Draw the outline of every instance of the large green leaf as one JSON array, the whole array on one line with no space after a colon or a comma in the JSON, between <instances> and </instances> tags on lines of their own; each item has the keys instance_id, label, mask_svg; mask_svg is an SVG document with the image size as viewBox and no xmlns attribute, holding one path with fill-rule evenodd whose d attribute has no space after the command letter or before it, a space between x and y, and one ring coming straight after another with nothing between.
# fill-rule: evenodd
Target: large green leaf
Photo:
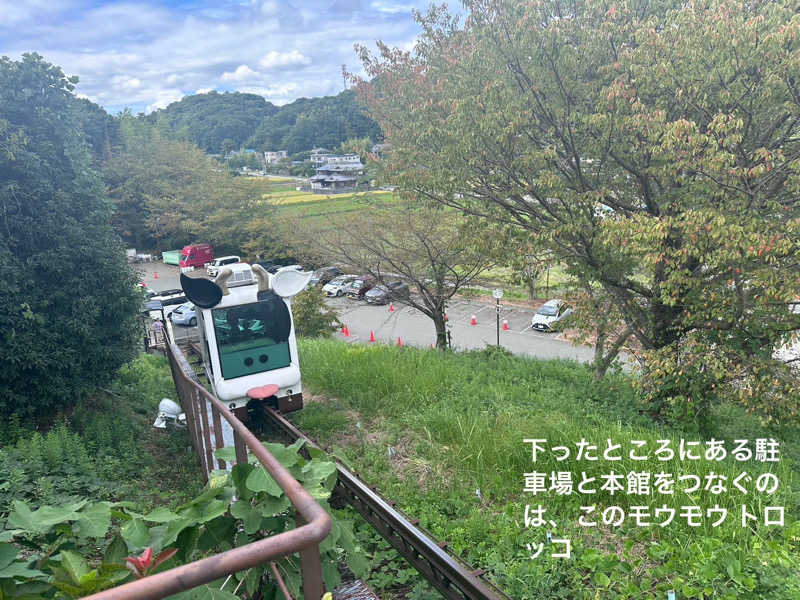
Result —
<instances>
[{"instance_id":1,"label":"large green leaf","mask_svg":"<svg viewBox=\"0 0 800 600\"><path fill-rule=\"evenodd\" d=\"M232 469L231 476L233 481L238 495L240 499L247 500L251 498L253 494L251 490L247 487L246 482L247 478L253 470L255 466L248 463L236 464Z\"/></svg>"},{"instance_id":2,"label":"large green leaf","mask_svg":"<svg viewBox=\"0 0 800 600\"><path fill-rule=\"evenodd\" d=\"M285 446L281 444L268 442L263 443L264 446L286 469L296 464L299 458L298 451L301 446L302 448L303 440L299 440L290 446Z\"/></svg>"},{"instance_id":3,"label":"large green leaf","mask_svg":"<svg viewBox=\"0 0 800 600\"><path fill-rule=\"evenodd\" d=\"M80 511L77 523L80 528L80 533L81 537L85 537L100 538L105 536L111 525L111 511L109 502L98 502L85 507Z\"/></svg>"},{"instance_id":4,"label":"large green leaf","mask_svg":"<svg viewBox=\"0 0 800 600\"><path fill-rule=\"evenodd\" d=\"M178 539L183 531L190 527L194 526L199 522L195 519L191 519L187 518L176 521L172 521L168 523L163 539L161 541L163 547L169 546Z\"/></svg>"},{"instance_id":5,"label":"large green leaf","mask_svg":"<svg viewBox=\"0 0 800 600\"><path fill-rule=\"evenodd\" d=\"M247 478L246 484L249 489L254 492L265 492L273 496L278 497L282 495L283 491L277 483L266 471L263 467L257 466L250 474Z\"/></svg>"},{"instance_id":6,"label":"large green leaf","mask_svg":"<svg viewBox=\"0 0 800 600\"><path fill-rule=\"evenodd\" d=\"M242 520L246 534L252 534L259 530L262 517L261 512L252 506L248 502L240 500L231 506L231 515L241 520Z\"/></svg>"},{"instance_id":7,"label":"large green leaf","mask_svg":"<svg viewBox=\"0 0 800 600\"><path fill-rule=\"evenodd\" d=\"M11 544L7 543L0 543L0 569L1 569L9 565L17 556L19 552L18 548Z\"/></svg>"},{"instance_id":8,"label":"large green leaf","mask_svg":"<svg viewBox=\"0 0 800 600\"><path fill-rule=\"evenodd\" d=\"M0 570L0 579L17 577L27 579L42 577L47 577L46 574L36 569L29 567L27 563L21 562L13 562Z\"/></svg>"},{"instance_id":9,"label":"large green leaf","mask_svg":"<svg viewBox=\"0 0 800 600\"><path fill-rule=\"evenodd\" d=\"M215 456L220 459L228 462L235 463L236 459L235 448L233 447L226 447L218 449L214 452Z\"/></svg>"},{"instance_id":10,"label":"large green leaf","mask_svg":"<svg viewBox=\"0 0 800 600\"><path fill-rule=\"evenodd\" d=\"M84 558L79 554L75 552L67 550L64 550L60 552L61 564L64 569L69 575L75 584L80 584L83 577L87 575L90 571L88 564Z\"/></svg>"},{"instance_id":11,"label":"large green leaf","mask_svg":"<svg viewBox=\"0 0 800 600\"><path fill-rule=\"evenodd\" d=\"M306 465L303 469L304 475L304 483L312 485L316 482L321 483L325 481L330 476L338 470L335 463L328 461L323 461L313 460Z\"/></svg>"},{"instance_id":12,"label":"large green leaf","mask_svg":"<svg viewBox=\"0 0 800 600\"><path fill-rule=\"evenodd\" d=\"M263 516L267 517L279 514L287 510L292 505L286 495L278 497L270 496L265 496L256 506Z\"/></svg>"},{"instance_id":13,"label":"large green leaf","mask_svg":"<svg viewBox=\"0 0 800 600\"><path fill-rule=\"evenodd\" d=\"M144 516L144 520L152 522L161 523L177 520L182 518L181 516L164 507L159 507Z\"/></svg>"},{"instance_id":14,"label":"large green leaf","mask_svg":"<svg viewBox=\"0 0 800 600\"><path fill-rule=\"evenodd\" d=\"M200 536L197 543L197 548L201 551L206 551L226 544L231 545L236 532L236 519L226 516L220 516L213 520L206 523Z\"/></svg>"},{"instance_id":15,"label":"large green leaf","mask_svg":"<svg viewBox=\"0 0 800 600\"><path fill-rule=\"evenodd\" d=\"M78 511L87 504L88 500L83 500L61 506L43 506L33 512L23 501L15 500L12 504L13 509L7 520L7 526L39 534L45 533L57 524L73 521L80 518Z\"/></svg>"},{"instance_id":16,"label":"large green leaf","mask_svg":"<svg viewBox=\"0 0 800 600\"><path fill-rule=\"evenodd\" d=\"M117 534L107 548L103 560L103 564L124 564L125 560L128 555L128 549L126 544L121 535Z\"/></svg>"},{"instance_id":17,"label":"large green leaf","mask_svg":"<svg viewBox=\"0 0 800 600\"><path fill-rule=\"evenodd\" d=\"M199 522L204 523L224 514L228 511L229 503L221 500L213 500L203 507L202 513Z\"/></svg>"},{"instance_id":18,"label":"large green leaf","mask_svg":"<svg viewBox=\"0 0 800 600\"><path fill-rule=\"evenodd\" d=\"M150 538L150 533L148 528L144 521L138 517L124 524L120 532L131 550L136 550L144 548L149 544Z\"/></svg>"}]
</instances>

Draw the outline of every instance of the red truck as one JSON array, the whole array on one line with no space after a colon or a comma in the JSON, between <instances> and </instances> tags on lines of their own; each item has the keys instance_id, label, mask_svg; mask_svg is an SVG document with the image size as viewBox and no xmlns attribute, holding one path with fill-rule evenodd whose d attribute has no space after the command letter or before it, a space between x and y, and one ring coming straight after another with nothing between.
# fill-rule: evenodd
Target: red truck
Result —
<instances>
[{"instance_id":1,"label":"red truck","mask_svg":"<svg viewBox=\"0 0 800 600\"><path fill-rule=\"evenodd\" d=\"M202 267L213 260L213 255L212 246L206 242L201 244L192 244L184 247L181 252L179 263L180 268L195 267Z\"/></svg>"}]
</instances>

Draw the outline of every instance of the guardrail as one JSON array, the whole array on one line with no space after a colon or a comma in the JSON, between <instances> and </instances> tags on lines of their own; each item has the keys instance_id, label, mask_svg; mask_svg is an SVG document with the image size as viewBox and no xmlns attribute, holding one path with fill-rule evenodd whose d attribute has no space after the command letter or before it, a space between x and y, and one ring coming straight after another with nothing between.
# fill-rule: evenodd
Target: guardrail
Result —
<instances>
[{"instance_id":1,"label":"guardrail","mask_svg":"<svg viewBox=\"0 0 800 600\"><path fill-rule=\"evenodd\" d=\"M167 346L167 354L180 401L185 414L193 446L200 457L206 478L215 466L225 469L225 462L214 457L213 448L222 448L222 417L228 422L233 430L237 463L247 462L247 447L280 486L295 508L298 527L277 535L89 596L90 600L157 600L216 580L222 577L298 552L300 556L304 600L320 600L324 592L319 544L331 531L331 517L272 455L234 414L195 380L192 370L181 351L172 341ZM212 448L211 435L213 429L214 443ZM209 405L212 418L209 422Z\"/></svg>"}]
</instances>

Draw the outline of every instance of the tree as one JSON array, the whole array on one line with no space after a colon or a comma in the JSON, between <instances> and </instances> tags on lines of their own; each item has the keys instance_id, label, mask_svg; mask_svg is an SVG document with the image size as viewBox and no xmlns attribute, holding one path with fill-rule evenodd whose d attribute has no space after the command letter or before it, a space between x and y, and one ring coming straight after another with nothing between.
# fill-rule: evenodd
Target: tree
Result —
<instances>
[{"instance_id":1,"label":"tree","mask_svg":"<svg viewBox=\"0 0 800 600\"><path fill-rule=\"evenodd\" d=\"M362 50L365 67L373 81L359 85L359 93L391 144L390 179L411 194L514 226L540 238L579 280L600 286L613 301L642 349L644 389L654 414L663 415L672 407L705 420L712 401L733 397L770 419L797 416L798 379L789 367L773 358L773 350L800 328L800 317L787 309L799 288L800 188L800 96L796 81L800 58L797 35L800 26L791 3L716 0L706 3L621 1L612 5L594 0L583 3L476 0L468 3L469 13L464 26L440 8L419 19L424 31L413 54L380 45L379 57Z\"/></svg>"},{"instance_id":2,"label":"tree","mask_svg":"<svg viewBox=\"0 0 800 600\"><path fill-rule=\"evenodd\" d=\"M336 311L325 303L325 297L321 289L317 287L309 287L295 296L292 301L292 316L297 335L305 337L330 337L337 329L340 324Z\"/></svg>"},{"instance_id":3,"label":"tree","mask_svg":"<svg viewBox=\"0 0 800 600\"><path fill-rule=\"evenodd\" d=\"M163 133L147 122L129 115L122 115L120 127L124 143L107 166L105 177L109 195L116 204L115 224L125 240L137 247L180 247L193 241L208 241L223 252L239 252L250 239L249 222L272 213L270 206L260 202L267 189L266 182L231 177L226 169L190 142L169 139L170 129Z\"/></svg>"},{"instance_id":4,"label":"tree","mask_svg":"<svg viewBox=\"0 0 800 600\"><path fill-rule=\"evenodd\" d=\"M92 152L82 129L73 91L77 78L69 78L37 54L25 54L20 61L0 58L0 258L0 413L39 416L67 407L89 391L108 382L119 367L133 357L139 340L137 319L141 298L135 288L135 275L127 265L122 246L110 225L111 204L104 199L102 180L92 166Z\"/></svg>"},{"instance_id":5,"label":"tree","mask_svg":"<svg viewBox=\"0 0 800 600\"><path fill-rule=\"evenodd\" d=\"M310 260L319 264L334 262L347 265L373 277L382 284L396 280L404 281L409 287L412 294L391 294L392 300L415 308L432 320L435 328L437 348L443 349L449 346L446 328L445 314L446 304L459 290L473 282L479 275L492 266L492 260L480 249L458 214L451 210L440 210L410 203L400 204L389 203L368 205L358 214L348 213L346 218L331 219L323 229L307 230L307 234L296 239L296 253L314 252Z\"/></svg>"}]
</instances>

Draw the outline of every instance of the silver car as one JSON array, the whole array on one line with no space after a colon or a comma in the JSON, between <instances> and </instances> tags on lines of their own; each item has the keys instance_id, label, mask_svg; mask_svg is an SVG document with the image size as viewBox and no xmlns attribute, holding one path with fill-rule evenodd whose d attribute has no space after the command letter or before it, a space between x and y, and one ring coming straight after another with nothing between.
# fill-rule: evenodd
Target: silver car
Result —
<instances>
[{"instance_id":1,"label":"silver car","mask_svg":"<svg viewBox=\"0 0 800 600\"><path fill-rule=\"evenodd\" d=\"M187 302L176 307L167 317L172 321L173 325L196 326L197 322L197 317L194 304Z\"/></svg>"}]
</instances>

